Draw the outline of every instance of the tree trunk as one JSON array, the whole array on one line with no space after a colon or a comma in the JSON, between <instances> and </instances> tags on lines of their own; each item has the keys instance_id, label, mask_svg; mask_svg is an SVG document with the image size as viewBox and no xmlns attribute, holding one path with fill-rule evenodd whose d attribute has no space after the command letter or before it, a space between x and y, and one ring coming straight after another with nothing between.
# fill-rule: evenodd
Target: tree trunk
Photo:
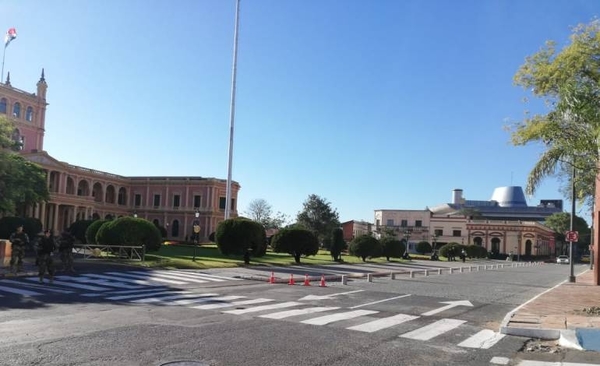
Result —
<instances>
[{"instance_id":1,"label":"tree trunk","mask_svg":"<svg viewBox=\"0 0 600 366\"><path fill-rule=\"evenodd\" d=\"M366 256L363 256L361 257L363 262L366 262Z\"/></svg>"},{"instance_id":2,"label":"tree trunk","mask_svg":"<svg viewBox=\"0 0 600 366\"><path fill-rule=\"evenodd\" d=\"M387 261L389 262L390 261L390 257L386 257Z\"/></svg>"},{"instance_id":3,"label":"tree trunk","mask_svg":"<svg viewBox=\"0 0 600 366\"><path fill-rule=\"evenodd\" d=\"M295 253L294 255L295 263L297 264L301 264L300 260L301 258L301 254Z\"/></svg>"}]
</instances>

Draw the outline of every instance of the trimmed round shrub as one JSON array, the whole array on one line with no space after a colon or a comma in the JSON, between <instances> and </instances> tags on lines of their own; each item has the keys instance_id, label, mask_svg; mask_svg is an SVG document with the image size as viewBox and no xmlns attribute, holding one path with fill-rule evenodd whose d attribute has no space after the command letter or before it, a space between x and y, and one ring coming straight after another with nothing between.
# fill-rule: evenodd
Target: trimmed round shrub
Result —
<instances>
[{"instance_id":1,"label":"trimmed round shrub","mask_svg":"<svg viewBox=\"0 0 600 366\"><path fill-rule=\"evenodd\" d=\"M118 219L103 224L98 231L96 237L98 244L111 245L145 245L147 251L159 251L161 244L161 237L160 230L152 223L144 219L125 216Z\"/></svg>"},{"instance_id":2,"label":"trimmed round shrub","mask_svg":"<svg viewBox=\"0 0 600 366\"><path fill-rule=\"evenodd\" d=\"M350 244L349 249L350 254L359 257L365 262L367 257L374 258L381 256L382 250L380 242L375 238L369 235L361 235L352 240Z\"/></svg>"},{"instance_id":3,"label":"trimmed round shrub","mask_svg":"<svg viewBox=\"0 0 600 366\"><path fill-rule=\"evenodd\" d=\"M465 249L467 253L468 256L472 258L487 258L488 254L487 250L484 247L476 245L467 245Z\"/></svg>"},{"instance_id":4,"label":"trimmed round shrub","mask_svg":"<svg viewBox=\"0 0 600 366\"><path fill-rule=\"evenodd\" d=\"M417 244L416 248L417 252L421 254L431 253L432 251L432 247L430 243L426 241L421 241Z\"/></svg>"},{"instance_id":5,"label":"trimmed round shrub","mask_svg":"<svg viewBox=\"0 0 600 366\"><path fill-rule=\"evenodd\" d=\"M249 248L251 251L251 255L255 257L260 257L266 255L266 234L263 226L257 222L244 218L233 218L221 222L218 226L215 235L216 243L221 253L225 255L243 255Z\"/></svg>"},{"instance_id":6,"label":"trimmed round shrub","mask_svg":"<svg viewBox=\"0 0 600 366\"><path fill-rule=\"evenodd\" d=\"M380 241L382 249L382 256L386 258L389 262L391 258L401 258L405 251L405 244L401 241L394 237L390 236L384 236Z\"/></svg>"},{"instance_id":7,"label":"trimmed round shrub","mask_svg":"<svg viewBox=\"0 0 600 366\"><path fill-rule=\"evenodd\" d=\"M98 231L102 225L110 221L111 220L94 220L87 228L85 234L86 243L91 244L97 244L96 236Z\"/></svg>"},{"instance_id":8,"label":"trimmed round shrub","mask_svg":"<svg viewBox=\"0 0 600 366\"><path fill-rule=\"evenodd\" d=\"M301 228L287 228L281 230L271 238L271 244L272 250L277 253L287 253L293 256L296 263L300 265L300 260L301 256L316 255L319 249L319 242L317 237L309 230Z\"/></svg>"},{"instance_id":9,"label":"trimmed round shrub","mask_svg":"<svg viewBox=\"0 0 600 366\"><path fill-rule=\"evenodd\" d=\"M70 234L74 236L79 242L84 244L88 243L85 235L88 228L95 220L77 220L71 224L67 230Z\"/></svg>"}]
</instances>

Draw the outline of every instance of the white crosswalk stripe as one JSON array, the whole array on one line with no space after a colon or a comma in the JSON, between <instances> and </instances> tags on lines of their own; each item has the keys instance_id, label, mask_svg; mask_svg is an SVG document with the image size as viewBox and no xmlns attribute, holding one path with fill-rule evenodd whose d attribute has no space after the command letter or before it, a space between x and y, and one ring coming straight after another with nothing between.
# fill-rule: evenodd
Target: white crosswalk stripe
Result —
<instances>
[{"instance_id":1,"label":"white crosswalk stripe","mask_svg":"<svg viewBox=\"0 0 600 366\"><path fill-rule=\"evenodd\" d=\"M197 277L202 279L206 279L210 281L218 282L227 281L240 281L243 279L237 278L229 277L214 275L198 272L185 271L173 270L174 271L169 271L174 273L187 275Z\"/></svg>"},{"instance_id":2,"label":"white crosswalk stripe","mask_svg":"<svg viewBox=\"0 0 600 366\"><path fill-rule=\"evenodd\" d=\"M324 325L339 321L353 319L364 315L368 315L378 313L378 311L366 310L355 310L353 311L339 313L323 316L302 321L302 323L306 324L319 325Z\"/></svg>"},{"instance_id":3,"label":"white crosswalk stripe","mask_svg":"<svg viewBox=\"0 0 600 366\"><path fill-rule=\"evenodd\" d=\"M146 293L139 293L126 295L116 296L107 297L106 300L118 301L127 300L138 298L143 298L146 296L170 295L175 294L182 294L191 293L188 291L182 291L164 290L166 291L161 291Z\"/></svg>"},{"instance_id":4,"label":"white crosswalk stripe","mask_svg":"<svg viewBox=\"0 0 600 366\"><path fill-rule=\"evenodd\" d=\"M191 308L205 310L210 310L228 307L247 305L262 303L275 301L271 299L260 298L256 299L252 299L248 300L236 301L229 303L220 303L194 306Z\"/></svg>"},{"instance_id":5,"label":"white crosswalk stripe","mask_svg":"<svg viewBox=\"0 0 600 366\"><path fill-rule=\"evenodd\" d=\"M0 286L0 290L3 291L7 292L24 296L37 296L41 295L41 293L29 290Z\"/></svg>"},{"instance_id":6,"label":"white crosswalk stripe","mask_svg":"<svg viewBox=\"0 0 600 366\"><path fill-rule=\"evenodd\" d=\"M411 339L420 340L429 340L433 338L449 331L453 329L458 327L467 321L462 320L452 319L442 319L433 323L410 332L400 335L400 337Z\"/></svg>"},{"instance_id":7,"label":"white crosswalk stripe","mask_svg":"<svg viewBox=\"0 0 600 366\"><path fill-rule=\"evenodd\" d=\"M312 308L298 309L290 310L273 313L259 316L263 318L276 319L282 319L295 316L315 313L336 310L340 307L310 307Z\"/></svg>"},{"instance_id":8,"label":"white crosswalk stripe","mask_svg":"<svg viewBox=\"0 0 600 366\"><path fill-rule=\"evenodd\" d=\"M196 298L201 297L214 296L219 295L214 293L210 294L205 294L185 293L180 294L172 295L161 297L155 297L145 298L129 301L135 303L143 303L160 302L166 304L165 300L178 300L188 298Z\"/></svg>"},{"instance_id":9,"label":"white crosswalk stripe","mask_svg":"<svg viewBox=\"0 0 600 366\"><path fill-rule=\"evenodd\" d=\"M397 325L405 322L419 318L419 316L414 316L403 314L397 314L397 315L376 320L366 323L347 328L347 329L352 330L360 331L370 333L374 332Z\"/></svg>"},{"instance_id":10,"label":"white crosswalk stripe","mask_svg":"<svg viewBox=\"0 0 600 366\"><path fill-rule=\"evenodd\" d=\"M277 309L291 307L300 305L304 304L297 302L290 301L292 302L287 302L275 304L252 307L244 309L240 309L224 311L224 313L238 315L267 310Z\"/></svg>"},{"instance_id":11,"label":"white crosswalk stripe","mask_svg":"<svg viewBox=\"0 0 600 366\"><path fill-rule=\"evenodd\" d=\"M183 285L187 283L183 281L179 281L171 279L162 278L155 275L151 272L143 274L136 274L128 272L107 272L108 274L115 275L124 276L136 279L148 280L150 281L167 283L175 285Z\"/></svg>"},{"instance_id":12,"label":"white crosswalk stripe","mask_svg":"<svg viewBox=\"0 0 600 366\"><path fill-rule=\"evenodd\" d=\"M53 283L56 285L60 285L62 286L93 291L105 291L109 288L103 287L83 284L67 282L65 281L55 280ZM37 282L39 281L39 277L26 277L25 280Z\"/></svg>"},{"instance_id":13,"label":"white crosswalk stripe","mask_svg":"<svg viewBox=\"0 0 600 366\"><path fill-rule=\"evenodd\" d=\"M206 280L191 278L188 276L184 276L176 274L171 274L167 272L153 271L151 276L154 278L161 278L170 280L185 281L195 283L207 283L208 281ZM144 271L134 271L126 273L128 274L134 275L147 276L148 273Z\"/></svg>"},{"instance_id":14,"label":"white crosswalk stripe","mask_svg":"<svg viewBox=\"0 0 600 366\"><path fill-rule=\"evenodd\" d=\"M62 294L70 294L74 292L70 290L59 289L47 286L46 284L38 284L22 282L11 280L3 279L5 280L0 280L0 285L4 284L11 285L15 285L21 287L31 288L45 292L57 293Z\"/></svg>"},{"instance_id":15,"label":"white crosswalk stripe","mask_svg":"<svg viewBox=\"0 0 600 366\"><path fill-rule=\"evenodd\" d=\"M190 299L181 300L177 300L166 304L170 305L185 305L209 302L223 302L245 298L245 296L240 296L232 295L230 296L224 296L216 297L202 298L202 297Z\"/></svg>"},{"instance_id":16,"label":"white crosswalk stripe","mask_svg":"<svg viewBox=\"0 0 600 366\"><path fill-rule=\"evenodd\" d=\"M489 349L504 337L505 335L493 331L488 329L484 329L462 342L458 344L459 347L472 348L485 349Z\"/></svg>"},{"instance_id":17,"label":"white crosswalk stripe","mask_svg":"<svg viewBox=\"0 0 600 366\"><path fill-rule=\"evenodd\" d=\"M134 289L140 289L144 286L137 285L133 285L121 282L112 282L107 279L97 279L86 276L70 276L60 275L55 277L55 279L66 281L72 281L80 283L97 285L99 286L112 287L131 290Z\"/></svg>"},{"instance_id":18,"label":"white crosswalk stripe","mask_svg":"<svg viewBox=\"0 0 600 366\"><path fill-rule=\"evenodd\" d=\"M164 291L168 289L167 287L151 287L149 288L145 288L137 290L125 290L113 291L102 293L89 293L83 294L80 296L87 297L94 297L119 295L134 294L140 294L148 292L157 291Z\"/></svg>"}]
</instances>

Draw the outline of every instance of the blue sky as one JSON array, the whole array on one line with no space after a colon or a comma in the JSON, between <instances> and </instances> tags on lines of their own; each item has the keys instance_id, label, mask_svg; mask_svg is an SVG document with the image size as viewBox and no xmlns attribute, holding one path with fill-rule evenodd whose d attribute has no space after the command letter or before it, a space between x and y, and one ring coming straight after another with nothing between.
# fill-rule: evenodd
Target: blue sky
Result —
<instances>
[{"instance_id":1,"label":"blue sky","mask_svg":"<svg viewBox=\"0 0 600 366\"><path fill-rule=\"evenodd\" d=\"M462 188L467 199L488 200L496 186L523 185L542 148L538 146L512 147L505 127L523 118L525 110L542 111L541 103L522 103L529 92L513 85L512 79L519 66L549 39L565 44L574 25L590 22L600 11L597 1L568 0L543 3L538 1L352 0L241 0L233 170L233 179L240 182L239 207L242 214L253 199L264 198L273 208L294 218L310 193L326 198L338 211L342 222L353 219L373 221L374 209L420 209L450 201L452 188ZM12 86L33 92L43 66L48 84L45 150L60 161L127 176L134 175L227 177L229 118L235 0L86 0L0 1L0 27L15 27L19 35L6 50L5 74L10 70ZM535 205L541 199L562 198L555 179L546 180L528 204Z\"/></svg>"}]
</instances>

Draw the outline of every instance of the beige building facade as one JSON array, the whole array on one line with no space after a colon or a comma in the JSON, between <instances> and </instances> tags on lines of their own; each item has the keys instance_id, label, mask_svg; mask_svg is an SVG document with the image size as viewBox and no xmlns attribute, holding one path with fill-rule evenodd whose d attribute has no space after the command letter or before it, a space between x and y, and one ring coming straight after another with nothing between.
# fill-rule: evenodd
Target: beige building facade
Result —
<instances>
[{"instance_id":1,"label":"beige building facade","mask_svg":"<svg viewBox=\"0 0 600 366\"><path fill-rule=\"evenodd\" d=\"M77 220L85 219L111 218L128 215L144 218L166 228L168 239L183 240L192 235L192 222L199 221L201 229L200 237L205 239L216 230L217 224L223 220L226 202L226 180L206 177L127 177L77 166L56 160L43 149L44 136L46 129L45 117L47 105L46 99L47 85L43 69L35 94L12 87L9 73L5 83L0 84L0 113L6 114L8 118L14 122L15 128L12 138L22 145L21 154L27 159L40 165L45 170L51 200L32 207L22 208L20 214L40 219L43 227L58 231L65 229ZM232 182L231 216L237 217L237 196L240 186L237 182Z\"/></svg>"}]
</instances>

